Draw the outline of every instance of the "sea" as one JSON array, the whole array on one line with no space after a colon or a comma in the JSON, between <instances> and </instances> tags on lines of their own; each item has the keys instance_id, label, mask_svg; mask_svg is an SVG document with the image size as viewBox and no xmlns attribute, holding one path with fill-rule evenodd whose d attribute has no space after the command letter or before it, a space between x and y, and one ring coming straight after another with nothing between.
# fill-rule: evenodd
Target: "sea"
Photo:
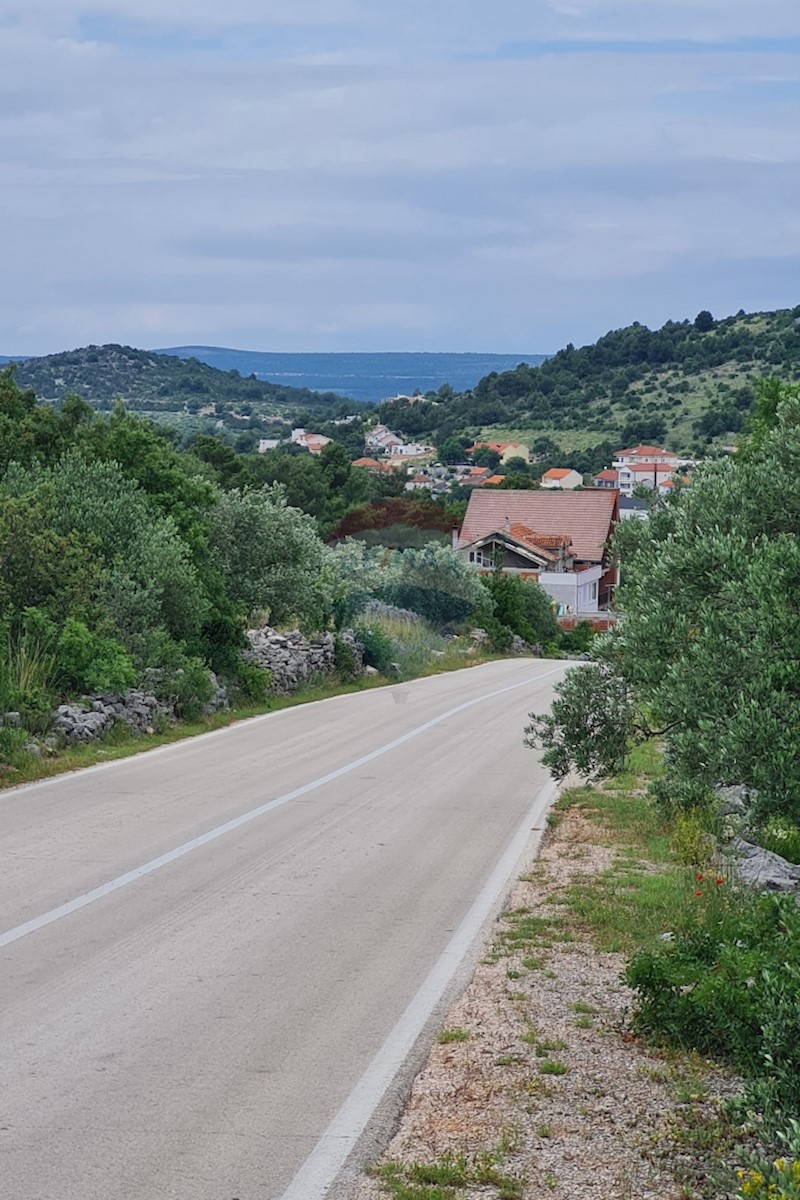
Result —
<instances>
[{"instance_id":1,"label":"sea","mask_svg":"<svg viewBox=\"0 0 800 1200\"><path fill-rule=\"evenodd\" d=\"M221 370L237 370L244 376L254 375L261 380L324 392L331 392L360 401L376 403L391 397L437 390L448 383L457 393L469 389L490 373L510 370L522 362L537 366L548 356L543 354L441 353L413 352L378 353L282 353L249 351L207 346L181 346L161 349L154 352L185 358L193 357Z\"/></svg>"}]
</instances>

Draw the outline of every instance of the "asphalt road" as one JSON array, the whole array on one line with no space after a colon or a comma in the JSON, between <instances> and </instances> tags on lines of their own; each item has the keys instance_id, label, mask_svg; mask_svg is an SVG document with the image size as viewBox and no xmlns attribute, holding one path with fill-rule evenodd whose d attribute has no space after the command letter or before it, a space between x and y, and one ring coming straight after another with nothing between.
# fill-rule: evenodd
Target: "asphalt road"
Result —
<instances>
[{"instance_id":1,"label":"asphalt road","mask_svg":"<svg viewBox=\"0 0 800 1200\"><path fill-rule=\"evenodd\" d=\"M393 1075L388 1091L357 1147L360 1155L379 1142L397 1109L439 1011L435 982L450 979L484 913L473 902L500 894L529 832L531 804L545 790L546 774L521 741L526 712L546 708L563 665L517 659L290 709L137 757L0 795L0 1194L10 1200L308 1200L321 1195Z\"/></svg>"}]
</instances>

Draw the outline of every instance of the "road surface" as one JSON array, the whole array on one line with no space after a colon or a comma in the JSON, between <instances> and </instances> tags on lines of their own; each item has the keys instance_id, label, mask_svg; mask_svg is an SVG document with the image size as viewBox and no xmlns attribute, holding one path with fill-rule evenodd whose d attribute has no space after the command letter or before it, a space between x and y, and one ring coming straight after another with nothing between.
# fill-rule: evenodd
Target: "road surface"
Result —
<instances>
[{"instance_id":1,"label":"road surface","mask_svg":"<svg viewBox=\"0 0 800 1200\"><path fill-rule=\"evenodd\" d=\"M550 794L545 773L521 740L526 713L546 708L566 664L517 659L289 709L180 744L0 795L0 1193L12 1200L304 1200L343 1192L328 1186L367 1124L357 1150L362 1157L384 1136L428 1040L470 941L515 867L532 822L542 821L531 803Z\"/></svg>"}]
</instances>

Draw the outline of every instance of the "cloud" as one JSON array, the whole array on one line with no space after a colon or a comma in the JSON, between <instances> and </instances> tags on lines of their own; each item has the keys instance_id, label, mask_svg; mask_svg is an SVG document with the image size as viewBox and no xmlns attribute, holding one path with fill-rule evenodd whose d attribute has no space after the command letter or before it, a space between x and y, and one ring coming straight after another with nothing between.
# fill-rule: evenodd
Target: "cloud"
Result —
<instances>
[{"instance_id":1,"label":"cloud","mask_svg":"<svg viewBox=\"0 0 800 1200\"><path fill-rule=\"evenodd\" d=\"M6 17L4 74L0 84L0 207L11 288L0 299L6 353L43 351L82 341L229 342L276 348L451 348L547 350L629 320L689 315L727 295L729 311L761 302L797 303L788 264L800 256L796 208L800 171L797 135L800 55L791 49L727 48L748 29L750 4L712 0L554 4L501 0L490 11L452 1L392 7L367 0L268 6L243 0L228 4L30 0ZM790 4L766 0L758 7L761 36L798 32ZM501 61L495 52L503 40L520 44L531 37L559 48ZM602 52L587 53L586 43L622 36L647 39L646 56L603 42ZM692 54L657 42L690 36L699 41Z\"/></svg>"}]
</instances>

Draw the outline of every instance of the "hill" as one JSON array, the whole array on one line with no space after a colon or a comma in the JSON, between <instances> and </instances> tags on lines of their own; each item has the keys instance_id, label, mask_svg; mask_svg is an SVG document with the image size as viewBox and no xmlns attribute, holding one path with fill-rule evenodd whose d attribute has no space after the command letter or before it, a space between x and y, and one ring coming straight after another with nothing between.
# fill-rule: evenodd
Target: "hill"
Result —
<instances>
[{"instance_id":1,"label":"hill","mask_svg":"<svg viewBox=\"0 0 800 1200\"><path fill-rule=\"evenodd\" d=\"M72 392L101 409L121 398L129 408L152 413L197 413L203 410L236 411L248 416L255 412L262 416L282 417L300 410L331 414L332 406L343 406L348 413L359 407L355 401L344 401L339 395L266 382L252 375L245 378L236 370L223 371L193 358L182 358L113 344L91 347L17 361L16 377L20 386L32 388L41 400L59 401Z\"/></svg>"},{"instance_id":2,"label":"hill","mask_svg":"<svg viewBox=\"0 0 800 1200\"><path fill-rule=\"evenodd\" d=\"M786 381L800 380L800 306L791 310L737 315L716 321L709 313L700 313L694 321L668 322L655 332L638 323L606 334L593 344L576 349L571 344L535 368L524 364L510 371L488 374L473 389L450 397L430 396L414 406L393 401L378 407L380 419L410 437L430 436L439 443L455 433L526 436L531 441L547 436L566 448L609 440L627 443L664 440L675 449L692 449L728 439L740 430L753 401L753 380L770 375Z\"/></svg>"}]
</instances>

